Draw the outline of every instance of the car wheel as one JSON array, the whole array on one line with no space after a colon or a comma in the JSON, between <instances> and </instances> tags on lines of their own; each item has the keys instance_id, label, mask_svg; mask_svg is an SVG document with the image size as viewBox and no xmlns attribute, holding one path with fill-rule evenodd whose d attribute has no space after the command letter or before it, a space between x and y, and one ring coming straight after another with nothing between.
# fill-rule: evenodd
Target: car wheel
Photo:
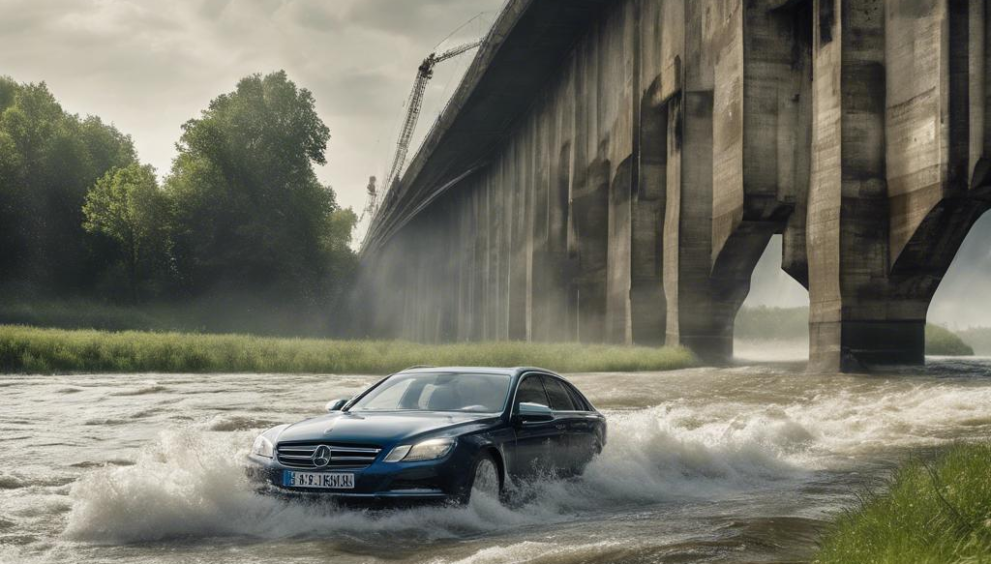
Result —
<instances>
[{"instance_id":1,"label":"car wheel","mask_svg":"<svg viewBox=\"0 0 991 564\"><path fill-rule=\"evenodd\" d=\"M590 463L598 456L602 453L603 445L600 439L596 438L594 443L592 446L590 454L582 459L574 475L579 476L583 475Z\"/></svg>"},{"instance_id":2,"label":"car wheel","mask_svg":"<svg viewBox=\"0 0 991 564\"><path fill-rule=\"evenodd\" d=\"M482 495L496 500L500 499L502 484L497 464L491 455L487 453L482 453L476 461L470 485L467 489L467 494L463 500L465 504L478 495Z\"/></svg>"}]
</instances>

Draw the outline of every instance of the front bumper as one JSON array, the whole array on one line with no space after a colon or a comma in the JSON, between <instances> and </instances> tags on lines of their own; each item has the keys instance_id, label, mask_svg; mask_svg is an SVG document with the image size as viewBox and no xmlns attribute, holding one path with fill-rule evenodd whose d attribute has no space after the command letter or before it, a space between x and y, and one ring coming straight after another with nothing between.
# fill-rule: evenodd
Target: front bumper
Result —
<instances>
[{"instance_id":1,"label":"front bumper","mask_svg":"<svg viewBox=\"0 0 991 564\"><path fill-rule=\"evenodd\" d=\"M467 472L462 471L458 456L452 454L440 460L411 463L386 463L378 461L364 468L355 470L337 469L326 471L354 473L355 487L349 490L337 490L314 488L287 487L282 484L285 471L308 472L314 471L283 466L273 459L249 456L246 471L249 478L260 486L260 491L278 495L316 499L332 498L344 501L349 500L371 502L419 501L426 502L445 502L459 500L465 487Z\"/></svg>"}]
</instances>

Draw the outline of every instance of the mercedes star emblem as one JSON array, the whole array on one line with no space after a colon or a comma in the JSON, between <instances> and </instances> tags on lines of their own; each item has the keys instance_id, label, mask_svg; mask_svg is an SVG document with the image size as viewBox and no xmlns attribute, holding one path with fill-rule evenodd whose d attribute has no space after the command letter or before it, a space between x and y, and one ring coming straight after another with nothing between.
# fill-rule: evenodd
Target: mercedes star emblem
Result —
<instances>
[{"instance_id":1,"label":"mercedes star emblem","mask_svg":"<svg viewBox=\"0 0 991 564\"><path fill-rule=\"evenodd\" d=\"M322 468L327 466L331 462L332 456L332 452L329 446L325 445L319 445L314 451L311 458L313 463L316 468Z\"/></svg>"}]
</instances>

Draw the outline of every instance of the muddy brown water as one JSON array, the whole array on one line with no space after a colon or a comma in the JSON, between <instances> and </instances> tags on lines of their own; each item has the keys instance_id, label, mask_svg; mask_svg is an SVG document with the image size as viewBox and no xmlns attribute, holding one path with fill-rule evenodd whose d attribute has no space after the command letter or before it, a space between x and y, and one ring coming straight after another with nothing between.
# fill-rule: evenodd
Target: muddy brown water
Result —
<instances>
[{"instance_id":1,"label":"muddy brown water","mask_svg":"<svg viewBox=\"0 0 991 564\"><path fill-rule=\"evenodd\" d=\"M824 525L905 457L926 454L955 441L987 439L991 430L991 358L957 360L932 358L927 368L873 376L807 376L799 365L777 362L643 374L575 374L569 376L609 418L609 443L580 479L532 484L508 507L484 499L466 508L435 507L374 511L292 503L256 494L241 475L242 460L257 432L272 425L320 414L325 400L356 393L374 378L348 375L131 375L0 376L0 562L172 563L335 562L540 562L806 562Z\"/></svg>"}]
</instances>

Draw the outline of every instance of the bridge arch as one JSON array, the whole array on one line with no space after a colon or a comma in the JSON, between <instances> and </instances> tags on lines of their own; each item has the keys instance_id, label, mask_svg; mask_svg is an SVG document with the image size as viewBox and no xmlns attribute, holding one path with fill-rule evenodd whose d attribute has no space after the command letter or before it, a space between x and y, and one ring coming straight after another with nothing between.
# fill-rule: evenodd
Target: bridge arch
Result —
<instances>
[{"instance_id":1,"label":"bridge arch","mask_svg":"<svg viewBox=\"0 0 991 564\"><path fill-rule=\"evenodd\" d=\"M929 304L926 321L953 329L973 327L986 327L991 325L991 301L987 300L987 281L991 276L991 213L985 212L975 223L967 235L942 279Z\"/></svg>"},{"instance_id":2,"label":"bridge arch","mask_svg":"<svg viewBox=\"0 0 991 564\"><path fill-rule=\"evenodd\" d=\"M791 360L808 355L808 319L809 291L784 270L784 248L782 235L774 235L768 244L752 274L749 292L737 315L734 326L734 357L752 360Z\"/></svg>"}]
</instances>

